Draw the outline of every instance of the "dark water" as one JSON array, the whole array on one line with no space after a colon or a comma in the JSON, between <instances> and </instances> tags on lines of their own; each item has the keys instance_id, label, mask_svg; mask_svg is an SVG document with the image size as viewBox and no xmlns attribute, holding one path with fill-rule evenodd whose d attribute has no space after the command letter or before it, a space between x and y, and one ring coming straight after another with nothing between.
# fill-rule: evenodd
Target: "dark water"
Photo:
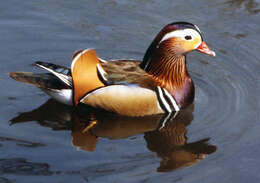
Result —
<instances>
[{"instance_id":1,"label":"dark water","mask_svg":"<svg viewBox=\"0 0 260 183\"><path fill-rule=\"evenodd\" d=\"M260 94L260 56L259 52L260 42L260 1L256 0L180 1L155 1L151 0L131 1L120 0L100 1L65 1L60 0L30 1L9 0L0 3L0 51L1 55L0 78L1 86L0 97L1 101L0 112L0 182L121 182L183 182L187 183L208 182L213 183L226 182L260 182L259 166L260 142ZM196 86L196 96L194 105L182 112L174 119L162 128L162 116L139 118L125 118L87 109L75 110L51 100L36 88L13 81L6 74L11 71L38 71L30 65L36 60L50 61L62 65L70 65L72 52L80 48L96 48L102 58L130 58L141 59L152 39L165 24L181 20L188 21L197 24L203 32L204 40L217 52L217 58L212 58L194 52L188 55L188 66Z\"/></svg>"}]
</instances>

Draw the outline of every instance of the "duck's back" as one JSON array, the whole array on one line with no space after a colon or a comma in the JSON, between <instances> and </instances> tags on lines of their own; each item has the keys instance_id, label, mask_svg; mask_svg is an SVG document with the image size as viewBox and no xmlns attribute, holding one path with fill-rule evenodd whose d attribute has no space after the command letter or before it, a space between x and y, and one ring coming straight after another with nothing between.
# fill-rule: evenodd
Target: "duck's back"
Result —
<instances>
[{"instance_id":1,"label":"duck's back","mask_svg":"<svg viewBox=\"0 0 260 183\"><path fill-rule=\"evenodd\" d=\"M101 64L106 73L107 83L109 85L119 84L122 85L133 85L154 90L156 86L154 79L142 69L139 66L141 62L142 61L134 60L110 60L112 61L105 62Z\"/></svg>"}]
</instances>

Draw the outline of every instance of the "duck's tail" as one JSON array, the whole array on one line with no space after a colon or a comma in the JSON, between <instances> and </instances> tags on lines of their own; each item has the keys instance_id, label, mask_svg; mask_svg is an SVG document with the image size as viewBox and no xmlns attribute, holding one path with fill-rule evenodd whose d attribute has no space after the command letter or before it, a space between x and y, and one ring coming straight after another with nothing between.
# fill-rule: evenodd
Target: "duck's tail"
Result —
<instances>
[{"instance_id":1,"label":"duck's tail","mask_svg":"<svg viewBox=\"0 0 260 183\"><path fill-rule=\"evenodd\" d=\"M10 77L17 81L22 82L33 85L37 86L41 86L41 83L39 81L40 78L33 75L36 75L30 72L10 72L8 73Z\"/></svg>"},{"instance_id":2,"label":"duck's tail","mask_svg":"<svg viewBox=\"0 0 260 183\"><path fill-rule=\"evenodd\" d=\"M73 97L72 87L68 85L54 75L50 73L43 73L39 74L27 72L10 72L9 75L14 79L21 82L33 85L39 88L47 94L56 100L64 104L68 105L72 105L73 104L72 95Z\"/></svg>"},{"instance_id":3,"label":"duck's tail","mask_svg":"<svg viewBox=\"0 0 260 183\"><path fill-rule=\"evenodd\" d=\"M42 89L67 89L71 88L71 87L62 82L55 76L53 74L47 73L38 74L29 72L9 72L9 76L15 80L21 82L33 85Z\"/></svg>"},{"instance_id":4,"label":"duck's tail","mask_svg":"<svg viewBox=\"0 0 260 183\"><path fill-rule=\"evenodd\" d=\"M9 75L12 78L18 81L33 85L42 89L67 89L72 88L72 80L70 70L71 69L61 66L50 63L38 61L39 62L35 62L35 65L42 68L46 70L51 73L41 73L21 72L10 72Z\"/></svg>"},{"instance_id":5,"label":"duck's tail","mask_svg":"<svg viewBox=\"0 0 260 183\"><path fill-rule=\"evenodd\" d=\"M20 72L10 72L9 75L12 78L20 82L21 82L33 85L39 88L49 95L50 96L60 102L68 105L72 105L73 104L72 99L72 77L71 79L70 69L64 67L49 63L43 62L36 62L36 65L50 72L51 73L42 73Z\"/></svg>"},{"instance_id":6,"label":"duck's tail","mask_svg":"<svg viewBox=\"0 0 260 183\"><path fill-rule=\"evenodd\" d=\"M12 78L18 81L33 85L41 89L49 95L55 99L63 103L68 104L72 104L77 105L82 97L84 97L87 93L92 91L98 88L105 86L105 81L106 79L104 75L105 73L100 64L100 60L97 56L95 49L79 50L74 54L73 59L71 66L71 69L66 67L50 63L40 61L36 62L36 66L40 67L50 72L51 73L43 73L19 72L10 72L9 75Z\"/></svg>"}]
</instances>

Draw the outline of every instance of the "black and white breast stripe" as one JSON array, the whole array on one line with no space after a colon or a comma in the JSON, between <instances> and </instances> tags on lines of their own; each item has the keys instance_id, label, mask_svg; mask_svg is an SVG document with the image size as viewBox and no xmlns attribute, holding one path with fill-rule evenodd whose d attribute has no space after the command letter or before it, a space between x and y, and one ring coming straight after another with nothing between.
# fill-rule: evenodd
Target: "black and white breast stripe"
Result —
<instances>
[{"instance_id":1,"label":"black and white breast stripe","mask_svg":"<svg viewBox=\"0 0 260 183\"><path fill-rule=\"evenodd\" d=\"M158 86L157 85L156 92L157 96L160 106L165 112L170 113L174 111L179 111L180 109L175 100L167 90Z\"/></svg>"}]
</instances>

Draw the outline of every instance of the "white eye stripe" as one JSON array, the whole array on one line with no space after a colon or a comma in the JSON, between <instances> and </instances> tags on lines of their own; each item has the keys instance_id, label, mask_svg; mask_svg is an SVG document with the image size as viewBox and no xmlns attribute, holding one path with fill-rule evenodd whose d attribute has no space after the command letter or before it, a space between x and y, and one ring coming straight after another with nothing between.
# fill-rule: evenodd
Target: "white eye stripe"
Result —
<instances>
[{"instance_id":1,"label":"white eye stripe","mask_svg":"<svg viewBox=\"0 0 260 183\"><path fill-rule=\"evenodd\" d=\"M185 40L185 36L191 36L192 38L191 40L196 37L201 37L199 33L196 31L192 29L186 29L182 30L178 30L171 32L167 33L161 40L159 43L160 43L166 40L176 37L176 38L180 38L184 40Z\"/></svg>"}]
</instances>

